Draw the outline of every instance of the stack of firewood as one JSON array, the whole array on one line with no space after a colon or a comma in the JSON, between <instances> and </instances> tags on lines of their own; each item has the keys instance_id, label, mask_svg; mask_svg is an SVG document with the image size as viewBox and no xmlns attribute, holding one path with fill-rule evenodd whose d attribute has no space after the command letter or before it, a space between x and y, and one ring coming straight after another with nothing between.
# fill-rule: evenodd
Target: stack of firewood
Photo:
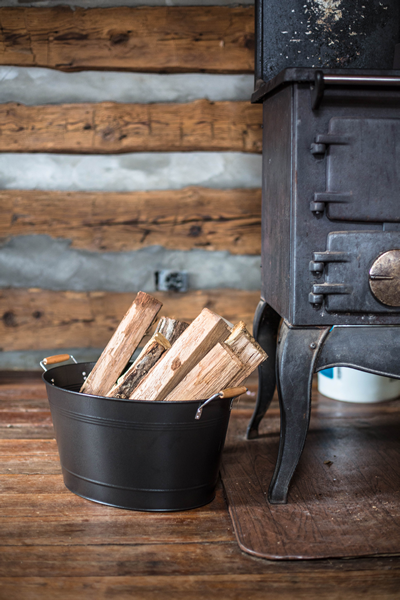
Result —
<instances>
[{"instance_id":1,"label":"stack of firewood","mask_svg":"<svg viewBox=\"0 0 400 600\"><path fill-rule=\"evenodd\" d=\"M140 291L80 390L84 393L126 399L171 401L205 399L225 388L238 386L268 357L247 330L244 323L240 322L235 326L205 307L192 324L164 317L159 321L154 334L128 369L123 372L130 358L139 345L162 306L160 301Z\"/></svg>"}]
</instances>

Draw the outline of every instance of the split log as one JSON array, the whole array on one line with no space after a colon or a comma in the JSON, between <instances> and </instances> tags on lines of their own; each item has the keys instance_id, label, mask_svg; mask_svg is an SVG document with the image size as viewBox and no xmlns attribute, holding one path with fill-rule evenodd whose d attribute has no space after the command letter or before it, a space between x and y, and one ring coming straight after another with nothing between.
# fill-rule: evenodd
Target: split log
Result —
<instances>
[{"instance_id":1,"label":"split log","mask_svg":"<svg viewBox=\"0 0 400 600\"><path fill-rule=\"evenodd\" d=\"M244 370L245 366L232 350L225 343L218 343L186 376L164 400L168 401L191 400L204 400L221 390L229 386L230 382Z\"/></svg>"},{"instance_id":2,"label":"split log","mask_svg":"<svg viewBox=\"0 0 400 600\"><path fill-rule=\"evenodd\" d=\"M160 333L155 333L149 341L144 347L141 353L128 370L119 378L117 382L107 394L107 397L111 397L124 399L128 399L131 393L138 385L144 376L148 374L150 370L156 363L165 351L171 347L171 343Z\"/></svg>"},{"instance_id":3,"label":"split log","mask_svg":"<svg viewBox=\"0 0 400 600\"><path fill-rule=\"evenodd\" d=\"M131 394L130 399L157 400L163 400L202 359L217 343L222 342L229 336L231 330L224 319L210 310L205 308L186 330L182 333L169 352L164 355Z\"/></svg>"},{"instance_id":4,"label":"split log","mask_svg":"<svg viewBox=\"0 0 400 600\"><path fill-rule=\"evenodd\" d=\"M168 341L172 345L185 330L189 327L188 323L167 317L162 317L159 322L156 328L155 333L161 333Z\"/></svg>"},{"instance_id":5,"label":"split log","mask_svg":"<svg viewBox=\"0 0 400 600\"><path fill-rule=\"evenodd\" d=\"M95 395L105 395L117 380L135 350L161 308L163 304L150 295L143 292L139 292L131 306L120 323L81 389L80 392Z\"/></svg>"},{"instance_id":6,"label":"split log","mask_svg":"<svg viewBox=\"0 0 400 600\"><path fill-rule=\"evenodd\" d=\"M268 358L267 354L265 352L248 331L244 322L240 321L234 328L225 343L238 357L244 365L243 371L237 374L229 383L231 387L240 385L262 362Z\"/></svg>"}]
</instances>

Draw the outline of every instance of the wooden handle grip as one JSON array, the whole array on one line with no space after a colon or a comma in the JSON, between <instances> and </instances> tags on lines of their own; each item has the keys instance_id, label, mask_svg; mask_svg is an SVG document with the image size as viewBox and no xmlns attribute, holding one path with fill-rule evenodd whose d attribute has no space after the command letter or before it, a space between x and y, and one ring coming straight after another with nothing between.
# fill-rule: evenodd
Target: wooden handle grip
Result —
<instances>
[{"instance_id":1,"label":"wooden handle grip","mask_svg":"<svg viewBox=\"0 0 400 600\"><path fill-rule=\"evenodd\" d=\"M247 392L248 387L247 389L245 386L241 386L243 387L229 388L224 390L220 392L222 398L231 398L239 396L244 393Z\"/></svg>"},{"instance_id":2,"label":"wooden handle grip","mask_svg":"<svg viewBox=\"0 0 400 600\"><path fill-rule=\"evenodd\" d=\"M70 356L69 354L62 354L58 355L55 355L44 358L42 362L43 362L44 365L57 364L55 363L63 362L69 360Z\"/></svg>"}]
</instances>

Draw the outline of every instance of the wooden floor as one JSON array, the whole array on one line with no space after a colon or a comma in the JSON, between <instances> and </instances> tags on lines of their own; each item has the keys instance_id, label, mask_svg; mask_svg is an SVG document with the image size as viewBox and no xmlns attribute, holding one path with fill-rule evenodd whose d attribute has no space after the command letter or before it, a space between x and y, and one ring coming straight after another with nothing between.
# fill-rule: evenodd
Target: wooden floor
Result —
<instances>
[{"instance_id":1,"label":"wooden floor","mask_svg":"<svg viewBox=\"0 0 400 600\"><path fill-rule=\"evenodd\" d=\"M167 598L171 600L176 598L285 599L355 598L372 599L400 598L400 557L347 560L301 561L269 561L252 557L238 549L221 485L213 503L201 509L179 513L140 513L115 509L89 502L68 492L63 484L44 385L36 374L17 375L2 374L0 381L0 600L40 599ZM232 419L250 417L253 394L234 408ZM328 401L317 397L314 410L330 410ZM278 407L275 401L270 414L277 416Z\"/></svg>"}]
</instances>

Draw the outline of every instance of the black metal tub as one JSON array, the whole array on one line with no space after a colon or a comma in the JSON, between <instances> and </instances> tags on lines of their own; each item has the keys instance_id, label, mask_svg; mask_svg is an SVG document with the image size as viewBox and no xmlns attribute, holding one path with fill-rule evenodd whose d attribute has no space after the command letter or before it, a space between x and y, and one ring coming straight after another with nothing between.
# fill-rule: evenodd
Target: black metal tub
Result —
<instances>
[{"instance_id":1,"label":"black metal tub","mask_svg":"<svg viewBox=\"0 0 400 600\"><path fill-rule=\"evenodd\" d=\"M232 399L217 398L205 406L200 419L195 418L202 401L181 401L177 402L126 400L87 395L79 393L85 375L89 374L95 363L81 363L59 366L44 373L42 378L45 382L52 416L65 485L72 492L87 499L119 508L148 511L173 511L191 509L207 504L214 498L219 472L219 466L229 420Z\"/></svg>"}]
</instances>

